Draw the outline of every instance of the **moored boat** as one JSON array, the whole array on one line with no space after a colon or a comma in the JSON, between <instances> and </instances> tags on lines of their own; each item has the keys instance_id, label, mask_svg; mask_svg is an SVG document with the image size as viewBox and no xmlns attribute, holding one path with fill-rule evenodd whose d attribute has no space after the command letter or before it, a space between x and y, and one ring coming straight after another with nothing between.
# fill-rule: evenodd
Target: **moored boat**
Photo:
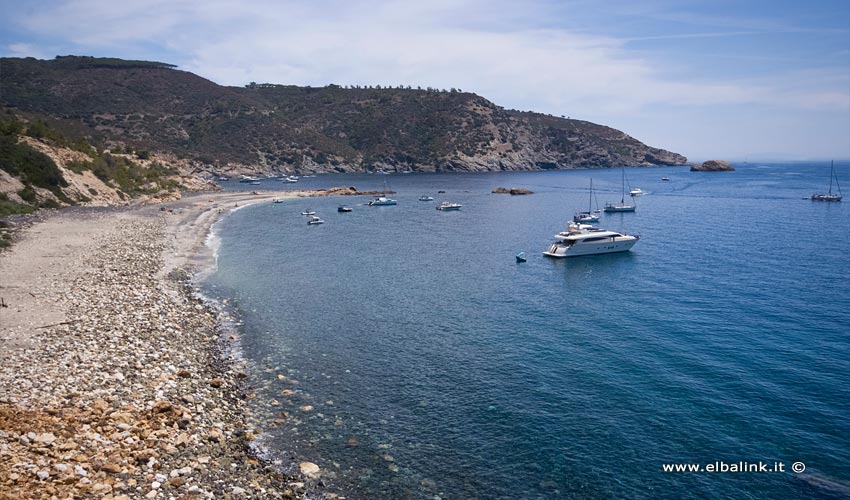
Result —
<instances>
[{"instance_id":1,"label":"moored boat","mask_svg":"<svg viewBox=\"0 0 850 500\"><path fill-rule=\"evenodd\" d=\"M379 196L374 199L369 201L366 205L373 206L384 206L397 205L397 201L389 198L385 196Z\"/></svg>"},{"instance_id":2,"label":"moored boat","mask_svg":"<svg viewBox=\"0 0 850 500\"><path fill-rule=\"evenodd\" d=\"M594 198L592 178L590 180L589 200L588 211L576 212L572 221L583 224L598 222L600 218L599 216L598 203L597 201L597 210L592 210L593 202Z\"/></svg>"},{"instance_id":3,"label":"moored boat","mask_svg":"<svg viewBox=\"0 0 850 500\"><path fill-rule=\"evenodd\" d=\"M555 235L555 240L543 253L549 257L559 258L587 255L593 255L629 251L641 237L570 222L566 230Z\"/></svg>"},{"instance_id":4,"label":"moored boat","mask_svg":"<svg viewBox=\"0 0 850 500\"><path fill-rule=\"evenodd\" d=\"M322 219L316 216L312 216L308 221L308 225L312 225L323 224L324 222Z\"/></svg>"},{"instance_id":5,"label":"moored boat","mask_svg":"<svg viewBox=\"0 0 850 500\"><path fill-rule=\"evenodd\" d=\"M590 212L578 212L574 215L573 220L574 222L582 224L587 224L597 222L601 219L596 213Z\"/></svg>"},{"instance_id":6,"label":"moored boat","mask_svg":"<svg viewBox=\"0 0 850 500\"><path fill-rule=\"evenodd\" d=\"M816 193L811 195L811 200L816 201L839 202L842 200L842 197L837 177L834 170L834 162L835 161L831 162L830 183L828 193ZM832 189L833 179L835 183L838 190L837 194L832 193Z\"/></svg>"},{"instance_id":7,"label":"moored boat","mask_svg":"<svg viewBox=\"0 0 850 500\"><path fill-rule=\"evenodd\" d=\"M351 207L343 206L339 206L337 210L339 212L351 212L353 209Z\"/></svg>"},{"instance_id":8,"label":"moored boat","mask_svg":"<svg viewBox=\"0 0 850 500\"><path fill-rule=\"evenodd\" d=\"M461 209L462 205L458 203L454 203L446 201L444 201L436 207L436 210L443 211L455 211Z\"/></svg>"},{"instance_id":9,"label":"moored boat","mask_svg":"<svg viewBox=\"0 0 850 500\"><path fill-rule=\"evenodd\" d=\"M625 204L625 171L623 167L622 176L622 186L621 184L622 191L621 202L617 204L618 203L607 203L604 207L604 211L609 213L620 212L634 212L636 208L636 205Z\"/></svg>"},{"instance_id":10,"label":"moored boat","mask_svg":"<svg viewBox=\"0 0 850 500\"><path fill-rule=\"evenodd\" d=\"M423 195L419 197L419 201L433 201L434 199L434 198L428 195Z\"/></svg>"}]
</instances>

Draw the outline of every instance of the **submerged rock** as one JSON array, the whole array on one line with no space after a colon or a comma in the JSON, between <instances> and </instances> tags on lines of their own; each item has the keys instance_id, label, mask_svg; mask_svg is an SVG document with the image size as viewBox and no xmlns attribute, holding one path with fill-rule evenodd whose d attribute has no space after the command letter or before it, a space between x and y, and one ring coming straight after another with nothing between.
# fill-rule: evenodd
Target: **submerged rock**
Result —
<instances>
[{"instance_id":1,"label":"submerged rock","mask_svg":"<svg viewBox=\"0 0 850 500\"><path fill-rule=\"evenodd\" d=\"M314 463L305 461L299 464L299 469L301 473L308 478L311 479L317 478L320 474L320 470L319 466Z\"/></svg>"}]
</instances>

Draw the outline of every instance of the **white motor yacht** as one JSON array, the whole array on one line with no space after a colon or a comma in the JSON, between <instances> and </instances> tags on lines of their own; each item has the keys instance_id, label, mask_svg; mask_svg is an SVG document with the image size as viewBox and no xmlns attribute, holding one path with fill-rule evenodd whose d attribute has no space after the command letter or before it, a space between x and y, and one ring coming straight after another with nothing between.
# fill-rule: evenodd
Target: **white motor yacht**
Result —
<instances>
[{"instance_id":1,"label":"white motor yacht","mask_svg":"<svg viewBox=\"0 0 850 500\"><path fill-rule=\"evenodd\" d=\"M638 241L639 237L598 228L587 225L570 222L566 230L555 235L556 240L543 253L548 256L558 258L586 255L590 255L628 251Z\"/></svg>"},{"instance_id":2,"label":"white motor yacht","mask_svg":"<svg viewBox=\"0 0 850 500\"><path fill-rule=\"evenodd\" d=\"M312 216L308 221L308 225L312 225L323 224L324 222L322 219L317 216Z\"/></svg>"}]
</instances>

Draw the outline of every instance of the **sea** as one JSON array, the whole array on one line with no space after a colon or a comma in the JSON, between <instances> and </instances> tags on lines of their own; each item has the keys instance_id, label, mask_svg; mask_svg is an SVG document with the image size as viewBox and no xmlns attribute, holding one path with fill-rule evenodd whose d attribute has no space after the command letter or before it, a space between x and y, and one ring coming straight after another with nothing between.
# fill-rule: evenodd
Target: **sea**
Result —
<instances>
[{"instance_id":1,"label":"sea","mask_svg":"<svg viewBox=\"0 0 850 500\"><path fill-rule=\"evenodd\" d=\"M304 460L320 465L322 487L351 499L751 499L850 498L850 198L841 203L811 202L811 194L829 189L829 162L735 163L735 172L691 172L685 167L571 170L546 172L341 174L301 178L296 185L265 178L258 187L231 181L225 189L318 189L339 186L395 191L396 206L366 206L369 197L296 198L239 207L215 225L210 240L216 255L215 267L199 286L236 328L237 352L249 367L245 391L261 430L256 446L282 469L293 470ZM622 200L624 188L641 188L635 213L602 214L598 227L639 235L640 241L626 253L554 259L541 254L576 212ZM850 162L835 162L838 181L850 190ZM434 206L444 200L463 204L460 211L440 212ZM530 189L531 195L492 194L497 187ZM309 226L303 211L315 211L326 223ZM516 253L525 251L527 262L517 263ZM418 201L426 193L436 201Z\"/></svg>"}]
</instances>

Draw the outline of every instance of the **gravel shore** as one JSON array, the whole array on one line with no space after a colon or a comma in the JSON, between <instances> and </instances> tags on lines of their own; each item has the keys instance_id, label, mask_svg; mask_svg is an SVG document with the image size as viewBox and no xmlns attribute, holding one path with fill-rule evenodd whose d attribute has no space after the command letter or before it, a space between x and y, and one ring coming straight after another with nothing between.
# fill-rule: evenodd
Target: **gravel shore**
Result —
<instances>
[{"instance_id":1,"label":"gravel shore","mask_svg":"<svg viewBox=\"0 0 850 500\"><path fill-rule=\"evenodd\" d=\"M46 498L163 499L188 498L344 498L322 490L321 472L316 464L267 464L252 455L250 444L260 431L252 427L240 382L246 376L237 362L227 356L229 338L221 338L214 313L193 296L189 283L190 272L203 258L203 242L211 224L232 206L277 197L282 194L230 193L188 197L161 207L65 210L25 230L10 252L0 255L0 295L6 305L0 312L0 499Z\"/></svg>"}]
</instances>

